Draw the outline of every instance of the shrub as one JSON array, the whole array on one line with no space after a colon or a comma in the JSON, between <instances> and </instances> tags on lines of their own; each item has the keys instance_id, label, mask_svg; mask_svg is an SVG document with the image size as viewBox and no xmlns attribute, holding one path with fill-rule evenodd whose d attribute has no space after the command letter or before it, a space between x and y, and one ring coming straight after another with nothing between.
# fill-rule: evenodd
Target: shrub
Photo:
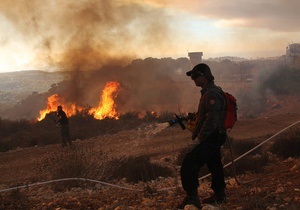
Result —
<instances>
[{"instance_id":1,"label":"shrub","mask_svg":"<svg viewBox=\"0 0 300 210\"><path fill-rule=\"evenodd\" d=\"M64 148L60 149L53 153L48 154L36 163L36 171L39 179L49 179L72 178L86 178L97 179L101 176L100 172L102 169L102 160L105 156L105 154L101 152L96 153L89 149L85 149L75 147L71 148Z\"/></svg>"},{"instance_id":2,"label":"shrub","mask_svg":"<svg viewBox=\"0 0 300 210\"><path fill-rule=\"evenodd\" d=\"M300 76L300 72L299 69L296 69L288 68L285 66L279 66L270 76L270 77L265 80L263 84L264 84L265 88L269 88L277 94L296 94L300 91L299 80Z\"/></svg>"},{"instance_id":3,"label":"shrub","mask_svg":"<svg viewBox=\"0 0 300 210\"><path fill-rule=\"evenodd\" d=\"M13 148L9 145L9 143L1 141L0 146L0 152L5 152L10 150L11 149Z\"/></svg>"},{"instance_id":4,"label":"shrub","mask_svg":"<svg viewBox=\"0 0 300 210\"><path fill-rule=\"evenodd\" d=\"M245 153L259 144L256 140L252 139L245 139L243 140L231 140L232 147L234 156L239 156ZM253 151L254 152L249 153L249 155L261 154L262 152L262 148L260 147ZM225 143L224 146L225 148L229 148L228 143Z\"/></svg>"},{"instance_id":5,"label":"shrub","mask_svg":"<svg viewBox=\"0 0 300 210\"><path fill-rule=\"evenodd\" d=\"M262 172L264 168L264 166L268 164L269 162L269 156L263 153L263 149L264 148L260 147L245 156L241 159L239 161L235 162L235 166L236 174L242 174L248 171L254 172L255 173ZM230 143L231 142L233 153L233 158L236 158L244 154L259 144L256 140L251 139L239 140L235 140L231 138L229 138ZM225 154L223 158L223 162L226 164L232 161L231 155L230 152L229 144L228 142L224 144L224 146ZM233 175L232 166L229 166L225 171L226 176L227 175Z\"/></svg>"},{"instance_id":6,"label":"shrub","mask_svg":"<svg viewBox=\"0 0 300 210\"><path fill-rule=\"evenodd\" d=\"M32 204L32 202L26 194L18 189L14 190L12 190L12 191L6 194L2 195L0 195L0 209L30 209L30 207Z\"/></svg>"},{"instance_id":7,"label":"shrub","mask_svg":"<svg viewBox=\"0 0 300 210\"><path fill-rule=\"evenodd\" d=\"M153 180L161 176L163 177L167 177L172 175L172 170L166 167L150 162L150 157L146 155L141 155L143 156L138 156L122 157L111 160L105 167L105 174L103 178L106 180L120 179L125 178L128 182L132 182L136 183L139 181L148 181Z\"/></svg>"},{"instance_id":8,"label":"shrub","mask_svg":"<svg viewBox=\"0 0 300 210\"><path fill-rule=\"evenodd\" d=\"M280 138L273 142L273 143L270 148L270 151L275 154L276 154L281 157L285 158L292 157L299 158L300 156L300 130L296 129L291 131L285 135L280 137Z\"/></svg>"},{"instance_id":9,"label":"shrub","mask_svg":"<svg viewBox=\"0 0 300 210\"><path fill-rule=\"evenodd\" d=\"M269 158L267 154L262 154L264 155L255 154L257 155L249 155L244 157L239 161L235 163L236 174L242 174L246 172L250 172L257 173L263 172L264 168L269 162ZM227 168L225 171L226 174L230 174L232 177L232 170L231 168Z\"/></svg>"}]
</instances>

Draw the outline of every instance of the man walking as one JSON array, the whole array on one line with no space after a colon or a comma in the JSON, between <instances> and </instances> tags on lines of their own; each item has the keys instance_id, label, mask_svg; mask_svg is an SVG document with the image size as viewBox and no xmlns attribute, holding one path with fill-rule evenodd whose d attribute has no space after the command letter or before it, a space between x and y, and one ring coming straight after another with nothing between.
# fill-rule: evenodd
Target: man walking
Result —
<instances>
[{"instance_id":1,"label":"man walking","mask_svg":"<svg viewBox=\"0 0 300 210\"><path fill-rule=\"evenodd\" d=\"M196 118L198 119L195 127L192 132L192 137L193 143L185 156L180 170L182 186L186 193L186 197L178 207L179 209L183 209L185 205L189 204L201 208L200 200L198 196L198 177L200 168L206 164L211 173L212 179L211 189L215 192L212 196L204 201L206 203L222 203L226 202L225 185L223 168L221 160L221 153L220 149L226 140L226 131L223 125L225 112L225 101L221 89L214 84L214 78L208 65L201 63L186 73L194 81L196 86L201 87L201 97Z\"/></svg>"}]
</instances>

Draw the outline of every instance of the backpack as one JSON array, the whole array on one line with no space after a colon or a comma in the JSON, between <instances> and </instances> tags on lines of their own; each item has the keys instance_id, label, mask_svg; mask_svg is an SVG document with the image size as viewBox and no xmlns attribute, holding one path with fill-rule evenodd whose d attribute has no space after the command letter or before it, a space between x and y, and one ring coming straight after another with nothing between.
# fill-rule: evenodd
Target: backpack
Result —
<instances>
[{"instance_id":1,"label":"backpack","mask_svg":"<svg viewBox=\"0 0 300 210\"><path fill-rule=\"evenodd\" d=\"M229 93L224 91L219 87L224 97L225 101L225 108L224 113L225 111L224 124L223 123L224 127L227 130L231 130L236 122L237 120L237 101L235 97ZM186 123L186 128L191 131L193 132L195 130L198 119L197 114L195 113L189 113L189 116L187 117L188 121L187 125Z\"/></svg>"},{"instance_id":2,"label":"backpack","mask_svg":"<svg viewBox=\"0 0 300 210\"><path fill-rule=\"evenodd\" d=\"M227 131L227 129L232 129L237 120L237 101L235 97L229 93L222 90L221 90L225 99L225 114L224 123L224 127Z\"/></svg>"}]
</instances>

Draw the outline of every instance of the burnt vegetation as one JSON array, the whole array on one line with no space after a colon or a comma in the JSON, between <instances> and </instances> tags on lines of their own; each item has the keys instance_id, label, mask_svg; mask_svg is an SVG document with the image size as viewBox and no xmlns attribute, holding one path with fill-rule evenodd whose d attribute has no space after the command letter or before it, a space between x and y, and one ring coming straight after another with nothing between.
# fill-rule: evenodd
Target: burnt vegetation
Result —
<instances>
[{"instance_id":1,"label":"burnt vegetation","mask_svg":"<svg viewBox=\"0 0 300 210\"><path fill-rule=\"evenodd\" d=\"M28 120L19 120L13 121L0 118L0 151L5 152L12 149L38 146L44 146L54 144L61 143L60 128L56 126L55 120L56 118L56 112L48 113L45 119L39 122L32 122ZM173 113L164 112L159 115L149 111L141 118L138 112L129 112L119 117L119 120L107 118L100 120L95 119L85 111L79 112L75 115L69 118L70 124L70 131L72 140L83 140L107 134L114 134L121 131L134 129L144 124L158 122L165 122L173 117Z\"/></svg>"},{"instance_id":2,"label":"burnt vegetation","mask_svg":"<svg viewBox=\"0 0 300 210\"><path fill-rule=\"evenodd\" d=\"M60 134L54 123L55 113L48 114L44 120L35 123L31 120L44 107L48 97L55 93L61 94L69 100L88 108L70 117L70 127L73 140L78 139L82 140L100 135L114 133L124 130L133 128L144 123L153 122L165 122L173 117L173 112L184 111L190 111L190 107L185 107L180 103L198 104L196 97L187 97L192 94L186 86L188 78L183 75L190 68L189 60L185 58L174 59L168 58L159 59L148 58L134 60L131 64L124 67L118 66L104 66L98 71L65 73L69 77L57 84L53 84L47 92L39 94L35 92L13 107L0 113L0 151L4 152L19 147L43 146L60 142ZM300 70L287 68L280 60L274 61L244 61L237 63L226 59L220 62L206 61L211 67L217 81L246 82L249 78L254 83L246 90L242 88L237 92L232 91L238 99L239 116L255 117L253 113L259 114L264 111L264 105L267 101L266 91L270 90L276 95L291 95L299 93ZM87 113L90 107L86 104L93 104L99 96L104 82L115 80L120 81L122 90L116 99L117 107L121 114L119 120L109 119L97 120Z\"/></svg>"}]
</instances>

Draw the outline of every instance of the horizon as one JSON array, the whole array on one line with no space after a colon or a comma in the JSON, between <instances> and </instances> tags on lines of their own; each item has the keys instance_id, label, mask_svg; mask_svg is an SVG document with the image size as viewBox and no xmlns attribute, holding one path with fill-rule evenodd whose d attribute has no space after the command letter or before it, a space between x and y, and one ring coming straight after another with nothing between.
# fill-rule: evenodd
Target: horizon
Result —
<instances>
[{"instance_id":1,"label":"horizon","mask_svg":"<svg viewBox=\"0 0 300 210\"><path fill-rule=\"evenodd\" d=\"M142 2L135 0L116 0L95 2L91 0L85 0L78 2L67 0L63 2L56 0L41 2L33 0L11 4L9 0L3 0L0 4L0 20L2 28L0 35L1 44L0 55L0 72L26 71L26 69L38 69L42 70L55 69L79 69L90 70L114 63L125 64L134 59L152 57L161 58L168 57L175 58L186 57L189 52L204 52L203 59L228 56L252 59L285 55L286 46L293 43L300 43L300 27L297 21L300 17L297 10L300 6L300 2L293 0L286 2L262 1L244 1L232 0L228 2L210 1L170 1L146 0Z\"/></svg>"},{"instance_id":2,"label":"horizon","mask_svg":"<svg viewBox=\"0 0 300 210\"><path fill-rule=\"evenodd\" d=\"M214 57L206 58L202 58L202 60L203 62L208 61L220 59L224 59L233 58L242 59L251 61L252 60L261 60L268 59L281 58L279 57L284 56L286 55L281 55L266 57L247 58L240 57L227 55L226 56ZM64 72L71 72L72 70L73 69L68 70L64 69L20 69L20 70L2 71L0 69L0 74L5 73L13 73L31 71L40 71L49 73ZM187 55L186 57L182 56L183 57L175 57L177 58L171 57L146 57L149 58L153 58L157 59L170 58L175 60L181 58L185 58L189 59ZM147 58L136 58L130 61L141 59L143 60ZM125 65L125 66L129 64L129 63Z\"/></svg>"}]
</instances>

